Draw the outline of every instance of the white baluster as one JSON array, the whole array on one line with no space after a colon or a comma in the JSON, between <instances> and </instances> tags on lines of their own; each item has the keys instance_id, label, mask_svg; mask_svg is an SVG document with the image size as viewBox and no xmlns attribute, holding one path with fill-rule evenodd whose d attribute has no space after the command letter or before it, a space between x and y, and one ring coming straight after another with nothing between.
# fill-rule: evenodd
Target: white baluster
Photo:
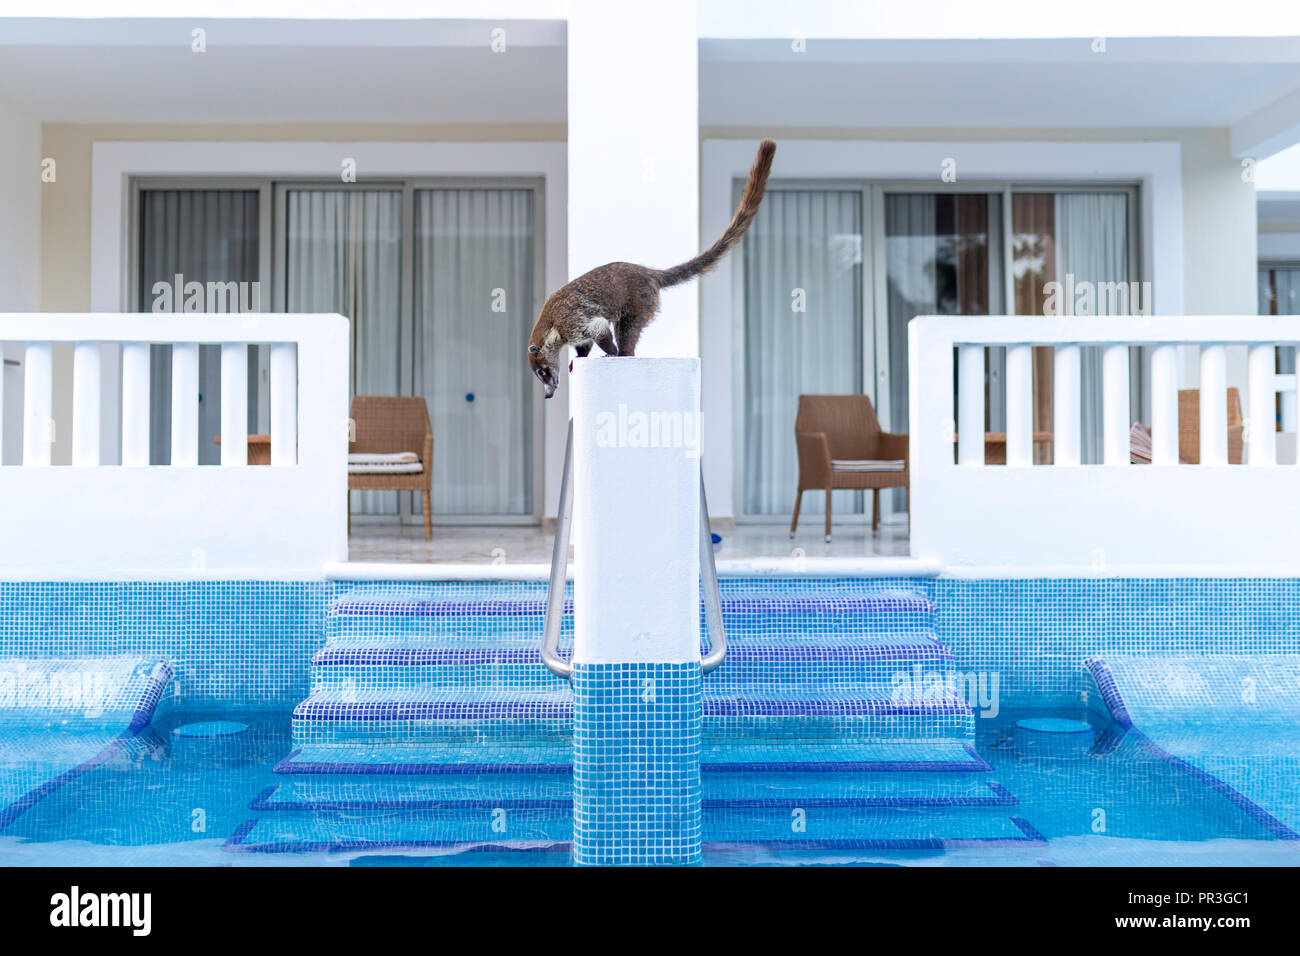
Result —
<instances>
[{"instance_id":1,"label":"white baluster","mask_svg":"<svg viewBox=\"0 0 1300 956\"><path fill-rule=\"evenodd\" d=\"M1005 380L1006 384L1006 462L1009 467L1021 467L1033 465L1033 394L1032 347L1028 345L1009 345L1006 350Z\"/></svg>"},{"instance_id":2,"label":"white baluster","mask_svg":"<svg viewBox=\"0 0 1300 956\"><path fill-rule=\"evenodd\" d=\"M1078 344L1057 345L1054 350L1053 439L1053 460L1056 465L1079 466L1081 459L1081 354Z\"/></svg>"},{"instance_id":3,"label":"white baluster","mask_svg":"<svg viewBox=\"0 0 1300 956\"><path fill-rule=\"evenodd\" d=\"M1275 346L1271 344L1257 344L1250 347L1248 360L1249 400L1248 412L1249 464L1253 466L1271 466L1276 464L1276 423Z\"/></svg>"},{"instance_id":4,"label":"white baluster","mask_svg":"<svg viewBox=\"0 0 1300 956\"><path fill-rule=\"evenodd\" d=\"M52 415L52 348L50 342L27 343L24 362L24 399L23 466L50 466L54 431Z\"/></svg>"},{"instance_id":5,"label":"white baluster","mask_svg":"<svg viewBox=\"0 0 1300 956\"><path fill-rule=\"evenodd\" d=\"M73 378L73 406L72 465L80 467L97 467L100 463L101 345L97 342L78 342L74 347Z\"/></svg>"},{"instance_id":6,"label":"white baluster","mask_svg":"<svg viewBox=\"0 0 1300 956\"><path fill-rule=\"evenodd\" d=\"M272 466L287 466L296 464L297 428L297 346L293 343L275 343L270 346L270 362L271 460Z\"/></svg>"},{"instance_id":7,"label":"white baluster","mask_svg":"<svg viewBox=\"0 0 1300 956\"><path fill-rule=\"evenodd\" d=\"M1177 345L1156 345L1151 352L1151 415L1152 465L1177 465L1179 461L1178 443L1177 391L1179 354Z\"/></svg>"},{"instance_id":8,"label":"white baluster","mask_svg":"<svg viewBox=\"0 0 1300 956\"><path fill-rule=\"evenodd\" d=\"M129 342L122 346L122 465L130 467L142 467L150 464L150 382L151 376L149 343Z\"/></svg>"},{"instance_id":9,"label":"white baluster","mask_svg":"<svg viewBox=\"0 0 1300 956\"><path fill-rule=\"evenodd\" d=\"M195 343L175 343L172 347L171 443L171 465L189 467L198 465L199 420L198 407L199 383L199 345Z\"/></svg>"},{"instance_id":10,"label":"white baluster","mask_svg":"<svg viewBox=\"0 0 1300 956\"><path fill-rule=\"evenodd\" d=\"M983 466L985 453L984 402L985 347L981 345L960 345L958 351L958 465Z\"/></svg>"},{"instance_id":11,"label":"white baluster","mask_svg":"<svg viewBox=\"0 0 1300 956\"><path fill-rule=\"evenodd\" d=\"M1199 399L1200 415L1200 464L1205 465L1224 465L1228 464L1226 397L1226 346L1222 344L1202 345Z\"/></svg>"},{"instance_id":12,"label":"white baluster","mask_svg":"<svg viewBox=\"0 0 1300 956\"><path fill-rule=\"evenodd\" d=\"M221 466L242 466L248 463L247 448L248 440L247 417L247 364L248 360L247 343L222 343L221 351Z\"/></svg>"},{"instance_id":13,"label":"white baluster","mask_svg":"<svg viewBox=\"0 0 1300 956\"><path fill-rule=\"evenodd\" d=\"M1103 356L1103 463L1108 466L1127 466L1130 462L1129 377L1129 348L1127 344L1111 344L1104 347Z\"/></svg>"}]
</instances>

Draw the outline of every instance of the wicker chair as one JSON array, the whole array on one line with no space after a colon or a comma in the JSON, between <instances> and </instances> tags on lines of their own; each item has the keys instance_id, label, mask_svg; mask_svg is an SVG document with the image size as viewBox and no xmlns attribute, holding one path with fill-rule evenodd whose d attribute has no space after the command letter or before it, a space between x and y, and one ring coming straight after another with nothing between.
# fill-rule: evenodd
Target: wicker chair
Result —
<instances>
[{"instance_id":1,"label":"wicker chair","mask_svg":"<svg viewBox=\"0 0 1300 956\"><path fill-rule=\"evenodd\" d=\"M796 532L802 496L805 490L826 489L825 540L831 541L832 491L838 489L872 490L873 494L872 530L879 528L880 489L909 486L908 457L908 435L883 432L870 399L865 395L800 395L795 427L799 472L796 500L790 531L792 538ZM903 461L902 470L880 470L873 462Z\"/></svg>"},{"instance_id":2,"label":"wicker chair","mask_svg":"<svg viewBox=\"0 0 1300 956\"><path fill-rule=\"evenodd\" d=\"M1178 395L1179 458L1182 464L1200 464L1200 426L1199 389L1180 389ZM1240 396L1237 388L1229 387L1226 394L1228 431L1227 440L1229 464L1243 464L1244 424Z\"/></svg>"},{"instance_id":3,"label":"wicker chair","mask_svg":"<svg viewBox=\"0 0 1300 956\"><path fill-rule=\"evenodd\" d=\"M420 397L357 396L353 400L351 411L353 427L349 453L378 454L414 452L420 455L422 470L416 473L384 474L348 474L348 490L392 490L421 492L425 539L431 539L431 472L433 448L433 437L425 399ZM348 514L350 534L350 501Z\"/></svg>"}]
</instances>

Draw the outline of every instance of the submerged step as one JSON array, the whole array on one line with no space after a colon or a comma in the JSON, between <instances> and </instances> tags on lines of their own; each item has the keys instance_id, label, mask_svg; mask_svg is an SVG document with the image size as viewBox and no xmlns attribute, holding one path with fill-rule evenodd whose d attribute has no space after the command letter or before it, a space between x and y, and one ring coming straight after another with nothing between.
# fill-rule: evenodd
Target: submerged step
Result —
<instances>
[{"instance_id":1,"label":"submerged step","mask_svg":"<svg viewBox=\"0 0 1300 956\"><path fill-rule=\"evenodd\" d=\"M391 810L469 809L478 808L531 809L563 807L573 803L573 784L569 774L485 773L414 776L307 776L269 787L251 801L248 808L257 812L288 811L380 812ZM701 803L705 808L840 807L875 808L898 807L1015 806L1017 799L997 782L968 775L908 773L890 774L824 774L803 772L750 774L704 772Z\"/></svg>"},{"instance_id":2,"label":"submerged step","mask_svg":"<svg viewBox=\"0 0 1300 956\"><path fill-rule=\"evenodd\" d=\"M293 751L273 769L276 774L364 774L409 775L507 774L520 772L571 775L572 747L568 741L527 743L505 742L496 744L445 742L395 745L339 744L318 743L305 745Z\"/></svg>"},{"instance_id":3,"label":"submerged step","mask_svg":"<svg viewBox=\"0 0 1300 956\"><path fill-rule=\"evenodd\" d=\"M564 741L570 739L573 709L569 688L528 693L487 688L444 688L415 687L354 692L348 689L318 689L293 710L293 736L298 743L438 739ZM730 694L705 688L703 703L705 737L775 737L885 739L916 737L973 737L973 713L965 700L955 695L896 699L885 691L787 695Z\"/></svg>"},{"instance_id":4,"label":"submerged step","mask_svg":"<svg viewBox=\"0 0 1300 956\"><path fill-rule=\"evenodd\" d=\"M709 676L707 686L716 691L723 688L812 689L897 686L901 680L922 682L923 676L945 671L953 661L952 653L929 632L852 634L798 640L758 641L753 638L732 638L723 664ZM404 687L479 687L530 690L563 688L564 680L545 669L537 642L530 645L486 646L387 646L368 644L331 644L317 651L312 660L313 689L348 688L356 691ZM561 647L561 656L567 659L572 650Z\"/></svg>"},{"instance_id":5,"label":"submerged step","mask_svg":"<svg viewBox=\"0 0 1300 956\"><path fill-rule=\"evenodd\" d=\"M702 751L703 772L840 773L962 773L991 771L991 767L968 742L958 739L876 742L809 741L791 738L772 740L705 740ZM410 775L481 774L525 772L570 775L573 748L567 743L475 743L435 742L375 745L361 744L307 744L295 750L275 767L276 774L365 774Z\"/></svg>"},{"instance_id":6,"label":"submerged step","mask_svg":"<svg viewBox=\"0 0 1300 956\"><path fill-rule=\"evenodd\" d=\"M458 849L492 847L559 850L572 841L572 809L565 807L512 809L500 808L448 809L355 816L344 814L279 812L248 820L230 838L223 848L235 852L337 852L431 848ZM791 808L786 805L760 808L708 807L702 812L705 848L749 847L901 850L940 850L968 846L1043 843L1043 837L1023 819L1001 815L995 810L960 807L920 811L885 808L864 810L856 807Z\"/></svg>"}]
</instances>

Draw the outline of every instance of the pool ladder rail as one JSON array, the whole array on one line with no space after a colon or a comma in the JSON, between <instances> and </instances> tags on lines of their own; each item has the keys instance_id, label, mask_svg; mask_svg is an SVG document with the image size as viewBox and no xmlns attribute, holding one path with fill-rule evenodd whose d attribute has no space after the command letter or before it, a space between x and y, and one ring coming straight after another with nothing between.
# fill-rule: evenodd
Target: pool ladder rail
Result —
<instances>
[{"instance_id":1,"label":"pool ladder rail","mask_svg":"<svg viewBox=\"0 0 1300 956\"><path fill-rule=\"evenodd\" d=\"M553 674L571 680L572 665L557 654L564 607L564 596L571 527L573 497L571 479L573 456L573 422L569 419L549 583L541 652L543 663ZM704 597L706 630L709 641L709 652L701 657L701 672L707 674L722 662L727 648L704 482L701 471L700 490L700 563Z\"/></svg>"}]
</instances>

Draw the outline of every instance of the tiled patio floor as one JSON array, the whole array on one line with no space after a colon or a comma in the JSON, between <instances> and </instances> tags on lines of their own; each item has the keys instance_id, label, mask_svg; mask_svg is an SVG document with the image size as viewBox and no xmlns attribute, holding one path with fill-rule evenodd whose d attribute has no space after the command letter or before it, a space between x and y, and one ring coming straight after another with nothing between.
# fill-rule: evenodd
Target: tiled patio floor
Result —
<instances>
[{"instance_id":1,"label":"tiled patio floor","mask_svg":"<svg viewBox=\"0 0 1300 956\"><path fill-rule=\"evenodd\" d=\"M537 527L479 526L435 526L432 541L425 541L421 526L373 525L354 523L349 542L349 561L374 563L539 564L551 561L552 537ZM784 524L739 525L724 534L719 559L813 557L864 558L906 557L910 553L906 524L884 525L874 534L866 524L847 523L835 526L832 543L823 542L820 517L812 516L792 540Z\"/></svg>"}]
</instances>

